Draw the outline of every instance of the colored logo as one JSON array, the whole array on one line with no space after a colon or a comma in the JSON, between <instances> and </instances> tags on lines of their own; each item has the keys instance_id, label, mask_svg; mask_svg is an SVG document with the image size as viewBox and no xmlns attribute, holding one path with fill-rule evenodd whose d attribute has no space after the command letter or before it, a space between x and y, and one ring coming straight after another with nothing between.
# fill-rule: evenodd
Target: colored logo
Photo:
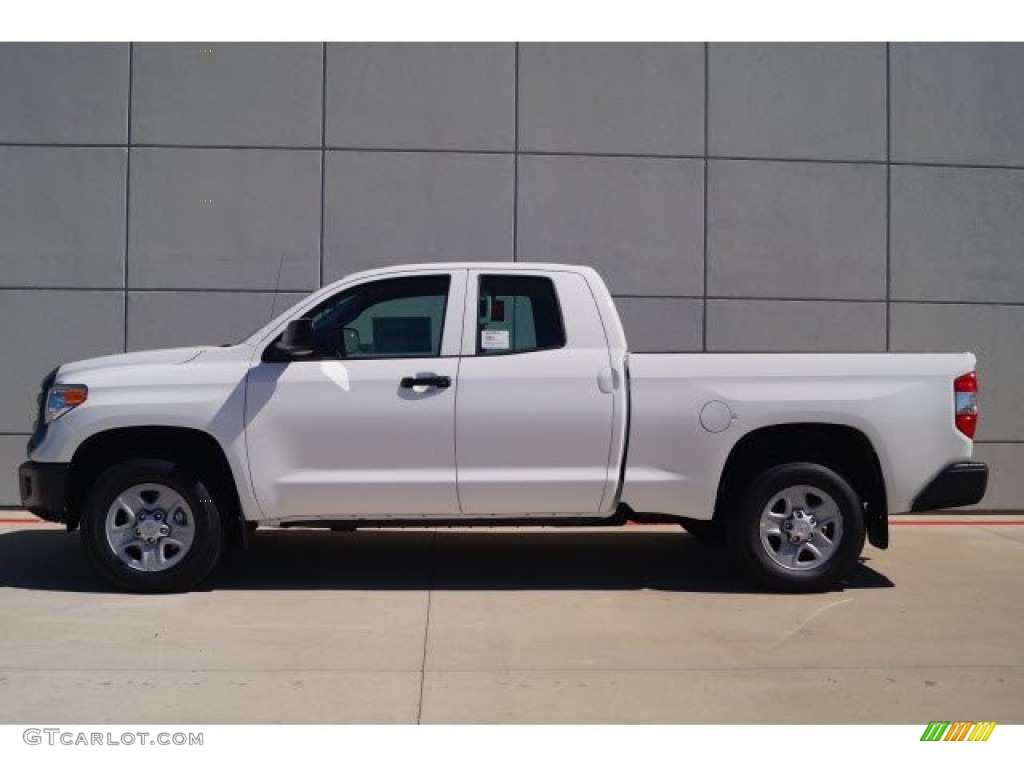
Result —
<instances>
[{"instance_id":1,"label":"colored logo","mask_svg":"<svg viewBox=\"0 0 1024 768\"><path fill-rule=\"evenodd\" d=\"M990 721L975 722L971 721L930 721L921 737L920 741L987 741L995 727L997 723Z\"/></svg>"}]
</instances>

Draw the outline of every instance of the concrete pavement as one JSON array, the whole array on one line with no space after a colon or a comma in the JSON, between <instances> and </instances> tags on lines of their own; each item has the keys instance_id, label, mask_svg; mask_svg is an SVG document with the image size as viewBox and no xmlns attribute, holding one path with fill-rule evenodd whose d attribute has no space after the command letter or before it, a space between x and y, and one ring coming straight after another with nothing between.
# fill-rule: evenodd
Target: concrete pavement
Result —
<instances>
[{"instance_id":1,"label":"concrete pavement","mask_svg":"<svg viewBox=\"0 0 1024 768\"><path fill-rule=\"evenodd\" d=\"M938 718L1024 723L1024 525L976 525L972 518L929 517L930 521L971 525L894 525L890 550L865 549L866 559L841 590L819 595L774 595L752 589L720 551L666 525L604 530L355 531L259 530L250 553L232 552L202 590L185 595L141 596L112 593L88 566L77 537L47 524L0 524L0 722L15 723L476 723L924 723ZM984 516L1002 523L1024 521L1024 517Z\"/></svg>"}]
</instances>

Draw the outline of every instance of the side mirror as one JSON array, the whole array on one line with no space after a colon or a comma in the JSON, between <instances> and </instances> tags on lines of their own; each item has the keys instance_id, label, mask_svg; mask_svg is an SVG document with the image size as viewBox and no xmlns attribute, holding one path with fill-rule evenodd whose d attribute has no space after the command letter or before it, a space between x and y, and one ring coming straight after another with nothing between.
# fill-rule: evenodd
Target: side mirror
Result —
<instances>
[{"instance_id":1,"label":"side mirror","mask_svg":"<svg viewBox=\"0 0 1024 768\"><path fill-rule=\"evenodd\" d=\"M315 347L312 322L312 318L299 318L289 322L286 327L280 340L274 345L277 351L288 359L299 359L311 356L315 353Z\"/></svg>"}]
</instances>

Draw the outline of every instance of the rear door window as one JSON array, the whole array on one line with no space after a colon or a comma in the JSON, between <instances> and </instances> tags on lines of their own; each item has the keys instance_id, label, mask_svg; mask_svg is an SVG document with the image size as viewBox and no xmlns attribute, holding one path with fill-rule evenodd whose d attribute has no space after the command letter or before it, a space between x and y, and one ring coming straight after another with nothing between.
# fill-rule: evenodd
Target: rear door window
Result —
<instances>
[{"instance_id":1,"label":"rear door window","mask_svg":"<svg viewBox=\"0 0 1024 768\"><path fill-rule=\"evenodd\" d=\"M479 296L477 317L476 354L481 356L523 353L564 347L566 342L564 326L555 288L550 277L515 275L484 275L479 278Z\"/></svg>"}]
</instances>

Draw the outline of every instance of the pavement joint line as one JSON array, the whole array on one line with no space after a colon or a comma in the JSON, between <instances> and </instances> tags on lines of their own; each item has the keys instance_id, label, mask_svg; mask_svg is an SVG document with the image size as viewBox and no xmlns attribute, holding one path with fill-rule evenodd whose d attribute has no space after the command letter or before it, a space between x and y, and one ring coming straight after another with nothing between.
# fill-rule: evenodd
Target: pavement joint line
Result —
<instances>
[{"instance_id":1,"label":"pavement joint line","mask_svg":"<svg viewBox=\"0 0 1024 768\"><path fill-rule=\"evenodd\" d=\"M436 549L437 531L433 530L431 537L428 558L429 569L428 574L427 602L423 638L423 645L420 669L419 691L416 724L421 724L424 691L425 685L426 665L428 646L431 609L436 558Z\"/></svg>"},{"instance_id":2,"label":"pavement joint line","mask_svg":"<svg viewBox=\"0 0 1024 768\"><path fill-rule=\"evenodd\" d=\"M1024 542L1012 536L1009 536L999 531L987 529L985 532L998 539L1001 541L1009 541L1024 547Z\"/></svg>"}]
</instances>

